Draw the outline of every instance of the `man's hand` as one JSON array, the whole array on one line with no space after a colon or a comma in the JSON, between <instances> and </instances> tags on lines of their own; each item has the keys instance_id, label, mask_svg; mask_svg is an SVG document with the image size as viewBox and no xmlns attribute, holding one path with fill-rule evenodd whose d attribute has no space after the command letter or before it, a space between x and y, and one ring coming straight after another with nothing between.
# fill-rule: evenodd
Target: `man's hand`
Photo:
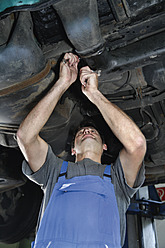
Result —
<instances>
[{"instance_id":1,"label":"man's hand","mask_svg":"<svg viewBox=\"0 0 165 248\"><path fill-rule=\"evenodd\" d=\"M79 60L78 56L71 53L66 53L61 63L60 64L60 71L59 80L66 83L69 87L77 78L78 72L78 66Z\"/></svg>"},{"instance_id":2,"label":"man's hand","mask_svg":"<svg viewBox=\"0 0 165 248\"><path fill-rule=\"evenodd\" d=\"M97 90L98 92L98 77L97 73L94 72L87 66L80 69L80 79L82 86L82 91L87 97L91 102L92 100L92 96Z\"/></svg>"}]
</instances>

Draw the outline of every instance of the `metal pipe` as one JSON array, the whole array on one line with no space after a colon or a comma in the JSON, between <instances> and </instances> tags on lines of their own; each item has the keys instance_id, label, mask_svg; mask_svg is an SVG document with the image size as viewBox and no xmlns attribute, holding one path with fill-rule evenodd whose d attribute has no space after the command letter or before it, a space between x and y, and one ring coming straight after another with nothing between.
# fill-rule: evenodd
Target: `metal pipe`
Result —
<instances>
[{"instance_id":1,"label":"metal pipe","mask_svg":"<svg viewBox=\"0 0 165 248\"><path fill-rule=\"evenodd\" d=\"M75 48L77 53L83 57L87 57L93 55L99 51L104 47L104 41L101 35L101 33L99 25L99 19L98 14L97 1L95 0L87 0L81 1L81 5L78 0L62 0L57 2L57 3L53 5L57 12L62 22L65 29L67 35L69 39Z\"/></svg>"}]
</instances>

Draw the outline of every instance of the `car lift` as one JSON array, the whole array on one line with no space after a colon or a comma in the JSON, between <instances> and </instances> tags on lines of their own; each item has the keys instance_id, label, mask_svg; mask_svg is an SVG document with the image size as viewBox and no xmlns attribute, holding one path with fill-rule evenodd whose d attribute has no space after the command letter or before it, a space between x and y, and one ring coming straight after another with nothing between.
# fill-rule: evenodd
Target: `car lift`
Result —
<instances>
[{"instance_id":1,"label":"car lift","mask_svg":"<svg viewBox=\"0 0 165 248\"><path fill-rule=\"evenodd\" d=\"M127 212L127 230L125 244L122 248L159 248L156 229L155 224L155 219L165 219L165 202L161 201L156 189L154 185L150 185L152 186L145 186L141 188L140 189L132 200Z\"/></svg>"}]
</instances>

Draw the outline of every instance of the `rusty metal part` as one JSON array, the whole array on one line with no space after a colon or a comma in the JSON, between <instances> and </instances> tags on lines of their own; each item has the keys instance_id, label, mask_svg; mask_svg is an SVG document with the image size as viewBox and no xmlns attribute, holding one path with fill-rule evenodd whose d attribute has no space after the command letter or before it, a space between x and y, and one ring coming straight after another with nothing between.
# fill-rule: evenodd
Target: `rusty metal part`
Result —
<instances>
[{"instance_id":1,"label":"rusty metal part","mask_svg":"<svg viewBox=\"0 0 165 248\"><path fill-rule=\"evenodd\" d=\"M136 70L136 74L139 80L140 84L142 87L147 85L147 83L146 82L141 68L137 68Z\"/></svg>"},{"instance_id":2,"label":"rusty metal part","mask_svg":"<svg viewBox=\"0 0 165 248\"><path fill-rule=\"evenodd\" d=\"M52 61L48 61L47 65L46 66L41 72L34 76L24 81L14 84L13 85L8 87L1 90L0 91L0 96L2 96L10 94L22 89L23 89L34 84L42 79L47 76L51 69ZM54 61L53 62L54 64Z\"/></svg>"}]
</instances>

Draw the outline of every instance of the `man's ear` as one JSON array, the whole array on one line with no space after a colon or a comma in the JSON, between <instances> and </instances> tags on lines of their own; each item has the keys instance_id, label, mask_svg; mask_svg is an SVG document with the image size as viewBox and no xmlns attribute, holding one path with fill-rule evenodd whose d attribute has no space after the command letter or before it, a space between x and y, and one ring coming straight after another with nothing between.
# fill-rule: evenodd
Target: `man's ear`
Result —
<instances>
[{"instance_id":1,"label":"man's ear","mask_svg":"<svg viewBox=\"0 0 165 248\"><path fill-rule=\"evenodd\" d=\"M103 150L107 150L107 145L105 144L103 144Z\"/></svg>"},{"instance_id":2,"label":"man's ear","mask_svg":"<svg viewBox=\"0 0 165 248\"><path fill-rule=\"evenodd\" d=\"M72 156L77 154L76 153L76 152L74 148L71 149L71 154Z\"/></svg>"}]
</instances>

